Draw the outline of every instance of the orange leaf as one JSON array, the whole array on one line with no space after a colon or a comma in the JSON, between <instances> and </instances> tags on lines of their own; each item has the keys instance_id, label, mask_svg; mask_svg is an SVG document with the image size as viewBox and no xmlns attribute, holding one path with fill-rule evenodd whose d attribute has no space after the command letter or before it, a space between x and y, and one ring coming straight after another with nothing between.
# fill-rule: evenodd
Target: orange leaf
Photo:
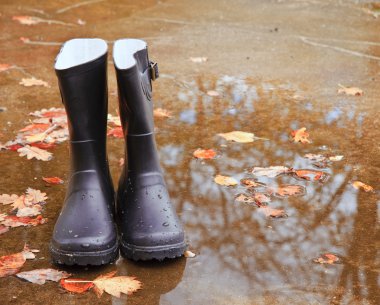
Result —
<instances>
[{"instance_id":1,"label":"orange leaf","mask_svg":"<svg viewBox=\"0 0 380 305\"><path fill-rule=\"evenodd\" d=\"M117 138L124 138L124 136L123 132L122 127L114 127L116 128L112 128L107 132L107 136L113 136Z\"/></svg>"},{"instance_id":2,"label":"orange leaf","mask_svg":"<svg viewBox=\"0 0 380 305\"><path fill-rule=\"evenodd\" d=\"M201 149L199 148L193 152L193 156L200 159L212 159L218 154L212 149Z\"/></svg>"},{"instance_id":3,"label":"orange leaf","mask_svg":"<svg viewBox=\"0 0 380 305\"><path fill-rule=\"evenodd\" d=\"M234 186L238 184L238 183L234 178L226 176L220 175L216 175L214 179L214 183L215 182L220 185L229 186Z\"/></svg>"},{"instance_id":4,"label":"orange leaf","mask_svg":"<svg viewBox=\"0 0 380 305\"><path fill-rule=\"evenodd\" d=\"M63 184L64 182L61 178L57 177L42 177L42 180L50 184Z\"/></svg>"},{"instance_id":5,"label":"orange leaf","mask_svg":"<svg viewBox=\"0 0 380 305\"><path fill-rule=\"evenodd\" d=\"M91 281L87 281L80 279L71 278L69 279L61 279L60 284L61 287L70 292L77 293L83 293L94 287L94 283Z\"/></svg>"},{"instance_id":6,"label":"orange leaf","mask_svg":"<svg viewBox=\"0 0 380 305\"><path fill-rule=\"evenodd\" d=\"M18 131L23 132L29 131L38 132L42 132L46 130L50 127L50 124L46 124L38 123L36 124L31 124L27 126L20 130Z\"/></svg>"},{"instance_id":7,"label":"orange leaf","mask_svg":"<svg viewBox=\"0 0 380 305\"><path fill-rule=\"evenodd\" d=\"M0 277L4 277L7 276L12 275L18 272L24 264L27 259L32 259L36 257L34 255L25 244L24 250L18 253L13 254L0 257Z\"/></svg>"},{"instance_id":8,"label":"orange leaf","mask_svg":"<svg viewBox=\"0 0 380 305\"><path fill-rule=\"evenodd\" d=\"M257 181L257 179L251 178L240 179L241 184L243 184L245 186L250 187L254 187L252 188L258 187L265 186L265 184Z\"/></svg>"},{"instance_id":9,"label":"orange leaf","mask_svg":"<svg viewBox=\"0 0 380 305\"><path fill-rule=\"evenodd\" d=\"M366 192L372 192L374 191L373 187L364 183L360 181L356 181L352 182L353 187L357 189L361 189L365 191Z\"/></svg>"},{"instance_id":10,"label":"orange leaf","mask_svg":"<svg viewBox=\"0 0 380 305\"><path fill-rule=\"evenodd\" d=\"M297 130L293 130L291 133L291 134L295 143L300 142L304 144L306 143L310 143L312 142L308 139L309 135L306 131L306 129L307 128L303 127Z\"/></svg>"},{"instance_id":11,"label":"orange leaf","mask_svg":"<svg viewBox=\"0 0 380 305\"><path fill-rule=\"evenodd\" d=\"M38 143L31 143L30 146L35 147L42 149L50 149L56 147L56 144L52 143L47 143L42 142Z\"/></svg>"},{"instance_id":12,"label":"orange leaf","mask_svg":"<svg viewBox=\"0 0 380 305\"><path fill-rule=\"evenodd\" d=\"M27 217L20 217L9 215L7 215L1 222L2 225L9 227L29 226L35 226L46 223L48 220L40 215L35 218Z\"/></svg>"},{"instance_id":13,"label":"orange leaf","mask_svg":"<svg viewBox=\"0 0 380 305\"><path fill-rule=\"evenodd\" d=\"M320 171L309 169L301 169L297 170L293 170L293 173L296 178L298 178L309 181L313 180L314 181L325 182L331 176L327 173L322 171Z\"/></svg>"}]
</instances>

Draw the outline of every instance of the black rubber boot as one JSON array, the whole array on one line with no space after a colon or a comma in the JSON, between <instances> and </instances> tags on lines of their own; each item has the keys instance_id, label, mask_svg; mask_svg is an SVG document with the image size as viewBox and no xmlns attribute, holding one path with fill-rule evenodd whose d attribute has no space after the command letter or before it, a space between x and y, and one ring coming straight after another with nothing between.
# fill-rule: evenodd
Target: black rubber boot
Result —
<instances>
[{"instance_id":1,"label":"black rubber boot","mask_svg":"<svg viewBox=\"0 0 380 305\"><path fill-rule=\"evenodd\" d=\"M184 253L186 246L184 239L184 232L169 197L160 165L155 142L154 131L152 94L151 80L158 76L157 66L149 61L146 43L142 40L130 39L123 39L115 42L113 53L118 85L120 115L126 142L126 162L119 183L117 195L117 213L120 223L121 245L121 253L124 257L136 260L143 260L172 258L180 256Z\"/></svg>"},{"instance_id":2,"label":"black rubber boot","mask_svg":"<svg viewBox=\"0 0 380 305\"><path fill-rule=\"evenodd\" d=\"M59 83L62 98L67 114L70 137L70 148L71 174L63 207L55 226L50 247L52 258L55 263L69 265L97 265L106 264L116 259L118 255L118 244L117 233L114 218L114 192L109 170L106 151L107 106L108 102L107 93L107 44L101 39L74 39L65 43L56 59L55 68Z\"/></svg>"}]
</instances>

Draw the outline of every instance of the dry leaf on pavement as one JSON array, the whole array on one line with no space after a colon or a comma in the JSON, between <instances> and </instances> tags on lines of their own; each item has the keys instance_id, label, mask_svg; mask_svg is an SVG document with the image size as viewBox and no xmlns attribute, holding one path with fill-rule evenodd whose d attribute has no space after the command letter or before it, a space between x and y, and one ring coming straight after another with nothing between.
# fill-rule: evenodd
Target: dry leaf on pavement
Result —
<instances>
[{"instance_id":1,"label":"dry leaf on pavement","mask_svg":"<svg viewBox=\"0 0 380 305\"><path fill-rule=\"evenodd\" d=\"M293 130L291 133L292 136L295 143L296 141L296 143L300 142L304 144L308 143L312 143L311 142L308 138L309 138L309 133L306 132L306 128L304 127L301 128L297 130Z\"/></svg>"},{"instance_id":2,"label":"dry leaf on pavement","mask_svg":"<svg viewBox=\"0 0 380 305\"><path fill-rule=\"evenodd\" d=\"M53 269L49 268L46 269L37 269L29 271L17 273L16 276L23 279L36 284L43 285L47 280L52 281L58 282L59 281L63 278L67 278L72 275L66 272Z\"/></svg>"},{"instance_id":3,"label":"dry leaf on pavement","mask_svg":"<svg viewBox=\"0 0 380 305\"><path fill-rule=\"evenodd\" d=\"M52 153L49 152L45 150L35 147L29 146L31 145L26 145L26 146L19 148L17 151L21 157L26 156L28 160L32 159L33 158L38 159L36 160L48 161L52 159Z\"/></svg>"},{"instance_id":4,"label":"dry leaf on pavement","mask_svg":"<svg viewBox=\"0 0 380 305\"><path fill-rule=\"evenodd\" d=\"M214 177L214 182L215 182L220 185L229 186L234 186L238 184L238 181L235 179L231 177L220 175L216 175L215 179Z\"/></svg>"},{"instance_id":5,"label":"dry leaf on pavement","mask_svg":"<svg viewBox=\"0 0 380 305\"><path fill-rule=\"evenodd\" d=\"M283 174L287 174L291 172L291 169L287 167L283 166L271 166L266 168L262 167L253 167L251 171L252 174L256 176L266 176L272 178L276 177Z\"/></svg>"},{"instance_id":6,"label":"dry leaf on pavement","mask_svg":"<svg viewBox=\"0 0 380 305\"><path fill-rule=\"evenodd\" d=\"M374 190L375 189L371 186L364 183L360 181L354 181L353 183L352 181L352 186L357 189L361 189L365 191L366 192L373 192Z\"/></svg>"},{"instance_id":7,"label":"dry leaf on pavement","mask_svg":"<svg viewBox=\"0 0 380 305\"><path fill-rule=\"evenodd\" d=\"M212 159L216 157L217 153L212 149L201 149L199 148L193 152L193 156L196 158L201 159Z\"/></svg>"},{"instance_id":8,"label":"dry leaf on pavement","mask_svg":"<svg viewBox=\"0 0 380 305\"><path fill-rule=\"evenodd\" d=\"M339 84L338 94L344 93L344 94L352 96L362 96L364 93L362 89L355 87L346 87L342 85Z\"/></svg>"},{"instance_id":9,"label":"dry leaf on pavement","mask_svg":"<svg viewBox=\"0 0 380 305\"><path fill-rule=\"evenodd\" d=\"M46 193L42 192L39 190L28 188L26 191L26 198L34 204L39 203L45 203L45 202L48 198L46 195Z\"/></svg>"},{"instance_id":10,"label":"dry leaf on pavement","mask_svg":"<svg viewBox=\"0 0 380 305\"><path fill-rule=\"evenodd\" d=\"M65 182L60 178L58 177L42 177L42 180L49 184L55 184L53 185L62 184Z\"/></svg>"},{"instance_id":11,"label":"dry leaf on pavement","mask_svg":"<svg viewBox=\"0 0 380 305\"><path fill-rule=\"evenodd\" d=\"M49 87L48 83L42 80L37 79L33 77L31 78L24 78L18 83L26 87L36 86L40 86Z\"/></svg>"}]
</instances>

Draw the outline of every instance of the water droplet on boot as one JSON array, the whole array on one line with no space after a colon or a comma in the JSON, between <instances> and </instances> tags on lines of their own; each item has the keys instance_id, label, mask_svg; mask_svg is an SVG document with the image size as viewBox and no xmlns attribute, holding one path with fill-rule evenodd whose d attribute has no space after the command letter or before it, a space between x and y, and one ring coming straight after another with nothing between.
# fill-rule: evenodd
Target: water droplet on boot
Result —
<instances>
[{"instance_id":1,"label":"water droplet on boot","mask_svg":"<svg viewBox=\"0 0 380 305\"><path fill-rule=\"evenodd\" d=\"M165 227L169 226L169 223L168 222L164 222L162 225Z\"/></svg>"},{"instance_id":2,"label":"water droplet on boot","mask_svg":"<svg viewBox=\"0 0 380 305\"><path fill-rule=\"evenodd\" d=\"M71 233L74 231L70 230L67 232Z\"/></svg>"}]
</instances>

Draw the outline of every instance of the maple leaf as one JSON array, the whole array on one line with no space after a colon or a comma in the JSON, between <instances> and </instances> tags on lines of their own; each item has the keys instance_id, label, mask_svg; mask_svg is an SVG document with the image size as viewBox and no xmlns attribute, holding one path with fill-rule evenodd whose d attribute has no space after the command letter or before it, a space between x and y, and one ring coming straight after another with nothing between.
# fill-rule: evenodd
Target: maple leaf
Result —
<instances>
[{"instance_id":1,"label":"maple leaf","mask_svg":"<svg viewBox=\"0 0 380 305\"><path fill-rule=\"evenodd\" d=\"M329 253L324 253L326 254L322 254L319 258L313 260L314 262L322 264L333 264L340 261L339 257L333 254Z\"/></svg>"},{"instance_id":2,"label":"maple leaf","mask_svg":"<svg viewBox=\"0 0 380 305\"><path fill-rule=\"evenodd\" d=\"M263 213L266 217L281 218L287 217L287 215L284 210L276 209L266 206L260 206L258 210L259 212Z\"/></svg>"},{"instance_id":3,"label":"maple leaf","mask_svg":"<svg viewBox=\"0 0 380 305\"><path fill-rule=\"evenodd\" d=\"M190 57L190 61L194 62L195 63L203 63L209 60L208 59L207 57Z\"/></svg>"},{"instance_id":4,"label":"maple leaf","mask_svg":"<svg viewBox=\"0 0 380 305\"><path fill-rule=\"evenodd\" d=\"M0 203L4 204L2 205L7 205L15 202L19 197L19 196L14 194L10 195L6 194L2 194L1 196L0 194Z\"/></svg>"},{"instance_id":5,"label":"maple leaf","mask_svg":"<svg viewBox=\"0 0 380 305\"><path fill-rule=\"evenodd\" d=\"M206 94L212 97L218 97L220 94L216 91L212 90L208 90Z\"/></svg>"},{"instance_id":6,"label":"maple leaf","mask_svg":"<svg viewBox=\"0 0 380 305\"><path fill-rule=\"evenodd\" d=\"M29 188L26 190L27 198L32 204L41 203L45 203L45 202L48 198L46 195L46 193L42 192L39 190Z\"/></svg>"},{"instance_id":7,"label":"maple leaf","mask_svg":"<svg viewBox=\"0 0 380 305\"><path fill-rule=\"evenodd\" d=\"M245 186L254 188L257 187L262 187L267 185L265 184L257 181L257 179L253 178L245 178L240 180L241 184Z\"/></svg>"},{"instance_id":8,"label":"maple leaf","mask_svg":"<svg viewBox=\"0 0 380 305\"><path fill-rule=\"evenodd\" d=\"M155 109L154 110L154 117L157 118L170 118L172 117L171 112L165 109L161 108L157 108Z\"/></svg>"},{"instance_id":9,"label":"maple leaf","mask_svg":"<svg viewBox=\"0 0 380 305\"><path fill-rule=\"evenodd\" d=\"M374 188L371 186L364 183L360 181L354 181L353 183L352 181L352 186L356 189L361 189L365 191L366 192L374 192Z\"/></svg>"},{"instance_id":10,"label":"maple leaf","mask_svg":"<svg viewBox=\"0 0 380 305\"><path fill-rule=\"evenodd\" d=\"M274 195L278 196L279 197L300 196L305 195L306 193L306 189L304 186L300 185L281 185L276 188L270 188L270 191L274 193Z\"/></svg>"},{"instance_id":11,"label":"maple leaf","mask_svg":"<svg viewBox=\"0 0 380 305\"><path fill-rule=\"evenodd\" d=\"M38 159L36 160L48 161L52 159L52 153L49 152L45 150L41 149L37 147L34 147L27 145L26 146L19 148L17 151L21 157L26 156L28 160L32 159L33 158Z\"/></svg>"},{"instance_id":12,"label":"maple leaf","mask_svg":"<svg viewBox=\"0 0 380 305\"><path fill-rule=\"evenodd\" d=\"M107 132L107 136L112 136L118 138L124 138L123 130L122 127L114 127L116 128L112 128Z\"/></svg>"},{"instance_id":13,"label":"maple leaf","mask_svg":"<svg viewBox=\"0 0 380 305\"><path fill-rule=\"evenodd\" d=\"M214 177L214 182L215 182L220 185L229 186L234 186L238 184L237 180L231 177L220 175L216 175L215 179Z\"/></svg>"},{"instance_id":14,"label":"maple leaf","mask_svg":"<svg viewBox=\"0 0 380 305\"><path fill-rule=\"evenodd\" d=\"M61 178L57 177L42 177L42 180L49 184L63 184L64 182Z\"/></svg>"},{"instance_id":15,"label":"maple leaf","mask_svg":"<svg viewBox=\"0 0 380 305\"><path fill-rule=\"evenodd\" d=\"M212 149L201 149L199 148L193 152L193 156L200 159L213 159L218 154Z\"/></svg>"},{"instance_id":16,"label":"maple leaf","mask_svg":"<svg viewBox=\"0 0 380 305\"><path fill-rule=\"evenodd\" d=\"M95 286L94 289L99 298L102 295L104 291L116 297L120 298L122 292L123 293L129 295L140 289L142 285L140 281L138 281L135 277L127 276L120 276L114 277L116 271L97 277L93 282Z\"/></svg>"},{"instance_id":17,"label":"maple leaf","mask_svg":"<svg viewBox=\"0 0 380 305\"><path fill-rule=\"evenodd\" d=\"M0 64L0 72L6 71L12 68L14 66L7 64Z\"/></svg>"},{"instance_id":18,"label":"maple leaf","mask_svg":"<svg viewBox=\"0 0 380 305\"><path fill-rule=\"evenodd\" d=\"M196 254L189 250L186 250L184 253L184 257L189 258L193 258L197 255Z\"/></svg>"},{"instance_id":19,"label":"maple leaf","mask_svg":"<svg viewBox=\"0 0 380 305\"><path fill-rule=\"evenodd\" d=\"M26 87L36 86L40 86L49 87L48 83L42 80L37 79L33 77L31 78L22 78L22 80L18 83Z\"/></svg>"},{"instance_id":20,"label":"maple leaf","mask_svg":"<svg viewBox=\"0 0 380 305\"><path fill-rule=\"evenodd\" d=\"M314 170L310 169L300 169L298 170L292 170L292 173L294 177L299 178L303 180L312 181L326 182L330 176L328 173L321 171Z\"/></svg>"},{"instance_id":21,"label":"maple leaf","mask_svg":"<svg viewBox=\"0 0 380 305\"><path fill-rule=\"evenodd\" d=\"M232 141L240 143L249 143L259 139L268 140L264 138L254 137L256 136L252 133L245 132L239 131L233 131L231 132L218 134L218 136L220 136L227 140L228 141Z\"/></svg>"},{"instance_id":22,"label":"maple leaf","mask_svg":"<svg viewBox=\"0 0 380 305\"><path fill-rule=\"evenodd\" d=\"M0 257L0 277L3 277L15 274L19 271L26 261L27 259L31 259L35 258L34 254L31 252L27 246L25 246L23 251L13 254Z\"/></svg>"},{"instance_id":23,"label":"maple leaf","mask_svg":"<svg viewBox=\"0 0 380 305\"><path fill-rule=\"evenodd\" d=\"M251 171L252 174L256 176L266 176L272 178L276 177L280 175L287 174L291 172L291 169L287 167L281 166L271 166L266 168L262 167L253 167Z\"/></svg>"},{"instance_id":24,"label":"maple leaf","mask_svg":"<svg viewBox=\"0 0 380 305\"><path fill-rule=\"evenodd\" d=\"M77 293L83 293L94 287L94 283L92 281L88 281L81 279L73 278L69 278L71 279L61 279L60 284L61 287L70 292Z\"/></svg>"},{"instance_id":25,"label":"maple leaf","mask_svg":"<svg viewBox=\"0 0 380 305\"><path fill-rule=\"evenodd\" d=\"M57 282L64 278L67 278L72 275L66 272L53 269L49 268L46 269L37 269L29 271L17 273L16 276L20 278L24 279L30 282L41 285L45 284L47 280Z\"/></svg>"},{"instance_id":26,"label":"maple leaf","mask_svg":"<svg viewBox=\"0 0 380 305\"><path fill-rule=\"evenodd\" d=\"M339 84L338 94L344 93L344 94L352 96L361 96L365 93L360 88L354 87L346 87L342 85Z\"/></svg>"},{"instance_id":27,"label":"maple leaf","mask_svg":"<svg viewBox=\"0 0 380 305\"><path fill-rule=\"evenodd\" d=\"M307 128L303 127L297 130L293 130L291 133L292 136L295 143L300 142L304 144L309 143L311 143L312 142L308 139L309 135L306 131L306 129Z\"/></svg>"},{"instance_id":28,"label":"maple leaf","mask_svg":"<svg viewBox=\"0 0 380 305\"><path fill-rule=\"evenodd\" d=\"M1 224L8 227L30 226L35 226L46 223L48 219L41 217L43 216L39 215L35 218L27 217L19 217L15 216L7 215L4 220L1 221Z\"/></svg>"}]
</instances>

